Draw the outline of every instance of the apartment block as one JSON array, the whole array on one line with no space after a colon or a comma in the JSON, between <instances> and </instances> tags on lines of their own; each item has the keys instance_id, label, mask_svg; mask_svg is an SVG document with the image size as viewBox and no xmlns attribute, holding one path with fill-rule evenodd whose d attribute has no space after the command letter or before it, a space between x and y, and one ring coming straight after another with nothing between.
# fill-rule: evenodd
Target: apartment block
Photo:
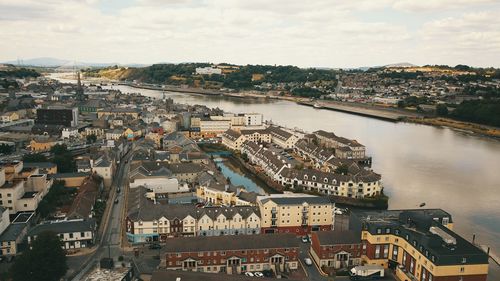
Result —
<instances>
[{"instance_id":1,"label":"apartment block","mask_svg":"<svg viewBox=\"0 0 500 281\"><path fill-rule=\"evenodd\" d=\"M262 231L264 233L292 233L296 235L302 235L310 233L313 231L321 231L332 230L334 219L334 212L333 214L334 205L328 198L298 193L285 193L283 194L274 194L266 196L257 196L257 202L260 210Z\"/></svg>"},{"instance_id":2,"label":"apartment block","mask_svg":"<svg viewBox=\"0 0 500 281\"><path fill-rule=\"evenodd\" d=\"M375 264L395 269L397 277L401 280L441 281L446 280L483 281L487 280L488 268L488 256L482 249L466 240L454 232L451 215L440 209L372 211L354 213L352 224L361 231L362 247L362 261L367 264Z\"/></svg>"}]
</instances>

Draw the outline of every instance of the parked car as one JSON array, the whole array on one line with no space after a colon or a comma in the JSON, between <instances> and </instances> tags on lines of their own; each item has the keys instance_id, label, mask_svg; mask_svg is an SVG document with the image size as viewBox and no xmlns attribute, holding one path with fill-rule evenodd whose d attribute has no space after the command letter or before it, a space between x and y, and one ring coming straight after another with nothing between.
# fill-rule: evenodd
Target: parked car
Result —
<instances>
[{"instance_id":1,"label":"parked car","mask_svg":"<svg viewBox=\"0 0 500 281\"><path fill-rule=\"evenodd\" d=\"M117 197L114 201L114 204L116 204L120 201L119 200Z\"/></svg>"},{"instance_id":2,"label":"parked car","mask_svg":"<svg viewBox=\"0 0 500 281\"><path fill-rule=\"evenodd\" d=\"M313 264L311 259L310 258L306 258L305 257L304 262L307 266L311 266Z\"/></svg>"},{"instance_id":3,"label":"parked car","mask_svg":"<svg viewBox=\"0 0 500 281\"><path fill-rule=\"evenodd\" d=\"M245 276L252 277L254 277L254 274L251 272L245 272Z\"/></svg>"},{"instance_id":4,"label":"parked car","mask_svg":"<svg viewBox=\"0 0 500 281\"><path fill-rule=\"evenodd\" d=\"M302 236L302 238L301 239L303 243L308 243L309 241L309 237L307 236Z\"/></svg>"},{"instance_id":5,"label":"parked car","mask_svg":"<svg viewBox=\"0 0 500 281\"><path fill-rule=\"evenodd\" d=\"M254 272L254 275L257 277L264 277L264 274L261 272Z\"/></svg>"}]
</instances>

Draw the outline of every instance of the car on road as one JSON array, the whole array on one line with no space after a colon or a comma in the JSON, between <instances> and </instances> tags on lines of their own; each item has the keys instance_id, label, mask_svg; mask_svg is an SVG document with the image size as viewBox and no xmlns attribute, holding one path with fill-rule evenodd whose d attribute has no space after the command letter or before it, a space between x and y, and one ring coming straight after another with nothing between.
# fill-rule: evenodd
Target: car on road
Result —
<instances>
[{"instance_id":1,"label":"car on road","mask_svg":"<svg viewBox=\"0 0 500 281\"><path fill-rule=\"evenodd\" d=\"M116 204L120 201L119 200L117 197L114 201L114 204Z\"/></svg>"},{"instance_id":2,"label":"car on road","mask_svg":"<svg viewBox=\"0 0 500 281\"><path fill-rule=\"evenodd\" d=\"M313 264L311 259L309 258L304 258L304 262L307 266L311 266Z\"/></svg>"},{"instance_id":3,"label":"car on road","mask_svg":"<svg viewBox=\"0 0 500 281\"><path fill-rule=\"evenodd\" d=\"M153 250L157 249L161 249L161 245L157 243L154 243L149 245L149 249Z\"/></svg>"},{"instance_id":4,"label":"car on road","mask_svg":"<svg viewBox=\"0 0 500 281\"><path fill-rule=\"evenodd\" d=\"M302 236L301 241L304 243L308 243L310 241L308 236Z\"/></svg>"},{"instance_id":5,"label":"car on road","mask_svg":"<svg viewBox=\"0 0 500 281\"><path fill-rule=\"evenodd\" d=\"M264 277L264 274L261 272L254 272L253 274L257 277Z\"/></svg>"},{"instance_id":6,"label":"car on road","mask_svg":"<svg viewBox=\"0 0 500 281\"><path fill-rule=\"evenodd\" d=\"M245 272L245 276L252 277L256 276L251 272Z\"/></svg>"}]
</instances>

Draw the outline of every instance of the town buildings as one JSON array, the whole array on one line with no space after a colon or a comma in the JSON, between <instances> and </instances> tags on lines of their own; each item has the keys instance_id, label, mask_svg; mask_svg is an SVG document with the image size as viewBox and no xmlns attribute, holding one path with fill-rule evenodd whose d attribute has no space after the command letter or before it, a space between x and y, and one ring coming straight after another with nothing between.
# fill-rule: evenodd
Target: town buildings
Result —
<instances>
[{"instance_id":1,"label":"town buildings","mask_svg":"<svg viewBox=\"0 0 500 281\"><path fill-rule=\"evenodd\" d=\"M486 280L488 272L488 255L480 248L464 239L453 231L453 222L450 214L440 209L406 210L357 212L352 215L350 224L353 225L353 229L361 231L362 247L361 255L363 263L381 265L386 268L390 267L396 269L396 276L401 280L420 280L431 281L449 280L482 281Z\"/></svg>"},{"instance_id":2,"label":"town buildings","mask_svg":"<svg viewBox=\"0 0 500 281\"><path fill-rule=\"evenodd\" d=\"M127 236L129 240L134 243L150 241L163 241L168 238L174 237L193 236L245 235L259 234L261 228L259 208L250 206L238 206L228 207L227 206L198 208L193 204L168 204L157 202L157 204L144 196L147 191L144 187L131 189L129 197L129 206L127 218Z\"/></svg>"},{"instance_id":3,"label":"town buildings","mask_svg":"<svg viewBox=\"0 0 500 281\"><path fill-rule=\"evenodd\" d=\"M325 231L313 232L311 235L311 248L310 252L311 256L320 267L324 266L337 269L360 265L361 263L361 236L359 232L346 230L348 231Z\"/></svg>"},{"instance_id":4,"label":"town buildings","mask_svg":"<svg viewBox=\"0 0 500 281\"><path fill-rule=\"evenodd\" d=\"M278 275L282 272L286 272L297 269L299 265L298 257L299 253L299 241L294 234L286 234L268 235L263 234L248 236L243 239L228 239L224 236L214 237L199 237L172 239L162 250L162 256L161 267L173 270L178 270L208 272L216 273L221 272L229 274L239 274L248 271L273 270Z\"/></svg>"},{"instance_id":5,"label":"town buildings","mask_svg":"<svg viewBox=\"0 0 500 281\"><path fill-rule=\"evenodd\" d=\"M40 233L47 231L55 233L61 240L63 244L63 248L67 250L91 247L95 241L96 222L92 219L72 219L74 220L51 221L42 222L34 227L28 232L27 239L30 245Z\"/></svg>"},{"instance_id":6,"label":"town buildings","mask_svg":"<svg viewBox=\"0 0 500 281\"><path fill-rule=\"evenodd\" d=\"M45 108L37 109L37 116L35 122L36 124L47 125L62 125L68 127L74 127L78 126L78 108L68 108L51 107Z\"/></svg>"},{"instance_id":7,"label":"town buildings","mask_svg":"<svg viewBox=\"0 0 500 281\"><path fill-rule=\"evenodd\" d=\"M266 196L257 196L257 202L260 210L262 233L292 233L296 235L301 235L309 233L312 231L323 231L332 229L334 220L334 215L333 211L334 205L328 198L304 194L294 193L287 193L283 194L274 194Z\"/></svg>"}]
</instances>

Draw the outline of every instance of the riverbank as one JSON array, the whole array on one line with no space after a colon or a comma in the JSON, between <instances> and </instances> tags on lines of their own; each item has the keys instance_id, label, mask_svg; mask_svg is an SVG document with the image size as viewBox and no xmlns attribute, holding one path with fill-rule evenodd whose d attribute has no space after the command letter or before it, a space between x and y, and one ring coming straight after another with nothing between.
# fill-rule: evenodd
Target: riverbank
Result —
<instances>
[{"instance_id":1,"label":"riverbank","mask_svg":"<svg viewBox=\"0 0 500 281\"><path fill-rule=\"evenodd\" d=\"M463 133L488 137L500 140L500 128L483 125L467 122L459 121L447 118L407 118L404 122L420 124L439 127L446 127Z\"/></svg>"}]
</instances>

